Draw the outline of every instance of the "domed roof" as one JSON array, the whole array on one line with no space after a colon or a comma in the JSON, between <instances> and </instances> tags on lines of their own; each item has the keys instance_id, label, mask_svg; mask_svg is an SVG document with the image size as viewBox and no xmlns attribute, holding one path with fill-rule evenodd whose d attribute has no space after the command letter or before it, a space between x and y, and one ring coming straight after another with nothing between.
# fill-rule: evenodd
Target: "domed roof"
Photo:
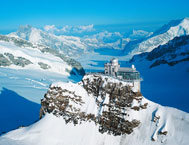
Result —
<instances>
[{"instance_id":1,"label":"domed roof","mask_svg":"<svg viewBox=\"0 0 189 145\"><path fill-rule=\"evenodd\" d=\"M113 60L112 58L110 62L113 64L118 64L118 59L117 58L113 58Z\"/></svg>"}]
</instances>

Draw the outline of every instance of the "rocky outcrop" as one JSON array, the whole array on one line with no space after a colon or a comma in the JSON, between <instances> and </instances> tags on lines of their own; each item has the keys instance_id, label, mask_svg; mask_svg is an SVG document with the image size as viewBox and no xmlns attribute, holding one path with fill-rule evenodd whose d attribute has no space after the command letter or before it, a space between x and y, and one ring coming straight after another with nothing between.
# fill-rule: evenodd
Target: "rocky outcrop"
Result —
<instances>
[{"instance_id":1,"label":"rocky outcrop","mask_svg":"<svg viewBox=\"0 0 189 145\"><path fill-rule=\"evenodd\" d=\"M133 56L133 57L130 61L130 62L141 61L147 60L151 62L151 65L148 67L152 68L158 66L162 64L168 64L169 66L173 66L177 64L182 62L189 61L189 35L184 36L176 37L174 39L169 41L169 42L154 49L150 52L141 53L141 54Z\"/></svg>"},{"instance_id":2,"label":"rocky outcrop","mask_svg":"<svg viewBox=\"0 0 189 145\"><path fill-rule=\"evenodd\" d=\"M23 57L15 57L10 53L4 53L4 55L8 57L12 64L19 66L24 67L27 65L31 64L33 63L29 60Z\"/></svg>"},{"instance_id":3,"label":"rocky outcrop","mask_svg":"<svg viewBox=\"0 0 189 145\"><path fill-rule=\"evenodd\" d=\"M42 62L38 62L38 65L43 69L50 69L51 67L49 65Z\"/></svg>"},{"instance_id":4,"label":"rocky outcrop","mask_svg":"<svg viewBox=\"0 0 189 145\"><path fill-rule=\"evenodd\" d=\"M14 57L12 54L8 53L3 53L5 54L0 54L0 66L10 66L12 64L19 66L24 67L27 65L32 64L32 62L27 59L23 57Z\"/></svg>"},{"instance_id":5,"label":"rocky outcrop","mask_svg":"<svg viewBox=\"0 0 189 145\"><path fill-rule=\"evenodd\" d=\"M4 55L0 54L0 66L10 66L11 64L11 63Z\"/></svg>"},{"instance_id":6,"label":"rocky outcrop","mask_svg":"<svg viewBox=\"0 0 189 145\"><path fill-rule=\"evenodd\" d=\"M66 123L80 124L85 121L92 121L96 123L99 127L99 132L104 133L112 134L116 136L117 135L128 134L132 133L134 128L138 127L141 121L134 118L130 118L129 114L129 110L137 111L141 109L145 109L148 103L144 104L141 103L143 98L140 92L133 92L132 89L123 82L117 80L112 78L99 75L86 75L81 82L68 87L64 87L65 83L61 86L51 85L48 91L45 95L41 102L41 108L40 117L47 113L51 113L58 117L63 117ZM86 111L85 106L87 104L86 100L91 100L92 104L95 103L94 107L92 111ZM71 87L76 88L75 90L69 89ZM79 91L83 91L83 94L79 93ZM133 106L133 101L135 103Z\"/></svg>"},{"instance_id":7,"label":"rocky outcrop","mask_svg":"<svg viewBox=\"0 0 189 145\"><path fill-rule=\"evenodd\" d=\"M19 38L11 37L3 35L0 35L0 40L2 41L9 42L13 42L16 46L21 47L31 47L35 48L35 47L32 43L25 40Z\"/></svg>"}]
</instances>

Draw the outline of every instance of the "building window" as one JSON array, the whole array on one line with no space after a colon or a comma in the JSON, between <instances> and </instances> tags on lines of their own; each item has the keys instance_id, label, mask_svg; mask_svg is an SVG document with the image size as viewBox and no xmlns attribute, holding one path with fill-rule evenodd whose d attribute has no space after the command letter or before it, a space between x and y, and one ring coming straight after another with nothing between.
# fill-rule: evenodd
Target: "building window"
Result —
<instances>
[{"instance_id":1,"label":"building window","mask_svg":"<svg viewBox=\"0 0 189 145\"><path fill-rule=\"evenodd\" d=\"M140 75L139 72L118 72L118 76L122 76L123 79L128 80L136 80L140 79Z\"/></svg>"}]
</instances>

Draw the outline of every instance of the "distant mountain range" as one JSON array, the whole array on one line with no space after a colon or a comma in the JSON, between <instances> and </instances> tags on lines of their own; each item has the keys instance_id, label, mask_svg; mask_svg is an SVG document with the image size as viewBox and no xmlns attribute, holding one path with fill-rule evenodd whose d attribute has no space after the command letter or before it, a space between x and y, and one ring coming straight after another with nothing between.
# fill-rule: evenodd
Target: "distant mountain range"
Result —
<instances>
[{"instance_id":1,"label":"distant mountain range","mask_svg":"<svg viewBox=\"0 0 189 145\"><path fill-rule=\"evenodd\" d=\"M85 53L90 53L95 49L102 49L106 48L113 49L118 49L122 50L129 41L150 36L152 33L147 32L142 30L134 30L125 37L119 32L111 32L105 31L97 32L93 34L89 35L85 35L81 37L77 36L72 36L71 33L74 30L80 31L84 29L83 26L82 29L79 27L75 28L67 26L62 28L63 29L59 29L54 26L46 26L43 31L43 29L41 29L35 28L29 25L25 25L27 26L20 26L20 28L15 32L10 33L8 36L19 38L21 38L35 44L41 44L52 48L63 52L65 56L69 56L75 58ZM61 34L57 34L57 32L63 32L61 31L66 31L66 33ZM70 30L71 31L69 36L68 30Z\"/></svg>"},{"instance_id":2,"label":"distant mountain range","mask_svg":"<svg viewBox=\"0 0 189 145\"><path fill-rule=\"evenodd\" d=\"M175 38L176 37L187 35L189 35L189 18L185 18L185 19L171 21L171 22L165 25L156 31L151 35L148 37L147 38L134 41L130 41L125 47L124 49L124 53L125 55L129 55L131 57L136 54L144 53L145 52L149 52L161 45L163 45L167 43L171 40Z\"/></svg>"},{"instance_id":3,"label":"distant mountain range","mask_svg":"<svg viewBox=\"0 0 189 145\"><path fill-rule=\"evenodd\" d=\"M119 48L120 44L120 40L118 39L121 39L120 34L113 34L106 32L101 33L97 35L83 38L74 36L60 35L56 35L52 33L46 32L28 25L24 26L21 26L18 30L18 31L11 33L8 36L14 37L21 38L30 42L37 44L41 44L52 48L63 52L65 54L63 55L74 57L74 58L80 56L81 54L89 52L96 48L104 48L108 47L112 48ZM106 37L106 35L113 35L108 37L118 37L116 41L112 42L104 42Z\"/></svg>"}]
</instances>

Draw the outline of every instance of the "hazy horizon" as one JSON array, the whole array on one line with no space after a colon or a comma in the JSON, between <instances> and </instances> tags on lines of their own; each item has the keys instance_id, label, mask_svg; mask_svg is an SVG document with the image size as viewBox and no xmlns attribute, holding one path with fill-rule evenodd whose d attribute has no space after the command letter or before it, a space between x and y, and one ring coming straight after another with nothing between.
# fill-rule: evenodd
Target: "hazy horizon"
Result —
<instances>
[{"instance_id":1,"label":"hazy horizon","mask_svg":"<svg viewBox=\"0 0 189 145\"><path fill-rule=\"evenodd\" d=\"M64 25L64 24L60 26L54 25L56 27L60 29L66 26L83 26L94 25L94 27L98 30L102 31L119 32L128 32L134 30L142 30L150 32L152 32L156 30L165 24L166 24L170 21L161 21L157 22L153 22L137 23L120 24L99 24L93 25L95 24L81 25ZM8 34L10 33L18 30L20 26L24 26L29 25L33 27L39 28L40 29L44 29L45 25L46 26L50 24L46 24L44 25L39 27L35 25L29 24L29 23L27 24L23 24L16 26L18 27L4 29L0 28L0 34Z\"/></svg>"},{"instance_id":2,"label":"hazy horizon","mask_svg":"<svg viewBox=\"0 0 189 145\"><path fill-rule=\"evenodd\" d=\"M189 17L189 13L188 9L189 1L185 0L175 1L177 0L165 0L167 1L159 0L160 1L148 0L143 1L137 0L130 1L126 0L120 0L116 1L110 0L98 0L94 1L82 0L79 1L75 0L70 1L62 0L39 0L28 1L20 0L10 0L6 1L2 1L0 8L0 32L6 33L8 31L12 30L16 30L20 25L24 25L28 24L38 28L44 27L46 25L54 25L58 27L61 27L65 25L77 26L80 25L87 25L91 24L96 25L133 25L130 29L141 28L135 25L145 24L149 27L155 27L151 24L160 24L156 28L172 20L183 19L181 18Z\"/></svg>"}]
</instances>

